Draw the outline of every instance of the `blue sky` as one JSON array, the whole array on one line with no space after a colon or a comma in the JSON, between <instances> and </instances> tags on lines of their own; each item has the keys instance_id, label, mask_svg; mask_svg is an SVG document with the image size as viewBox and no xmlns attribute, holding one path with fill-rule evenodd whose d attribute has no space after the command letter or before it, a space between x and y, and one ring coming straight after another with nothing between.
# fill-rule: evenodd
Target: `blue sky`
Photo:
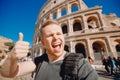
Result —
<instances>
[{"instance_id":1,"label":"blue sky","mask_svg":"<svg viewBox=\"0 0 120 80\"><path fill-rule=\"evenodd\" d=\"M24 40L30 42L31 46L32 44L32 39L34 34L35 24L35 23L37 19L38 14L40 10L40 9L47 0L0 0L0 36L2 36L12 39L15 43L18 39L18 34L19 32L23 32L24 36ZM88 6L89 7L93 7L97 5L100 6L104 6L102 7L103 12L102 12L103 14L114 13L119 17L120 17L120 7L119 5L120 1L118 0L83 0Z\"/></svg>"}]
</instances>

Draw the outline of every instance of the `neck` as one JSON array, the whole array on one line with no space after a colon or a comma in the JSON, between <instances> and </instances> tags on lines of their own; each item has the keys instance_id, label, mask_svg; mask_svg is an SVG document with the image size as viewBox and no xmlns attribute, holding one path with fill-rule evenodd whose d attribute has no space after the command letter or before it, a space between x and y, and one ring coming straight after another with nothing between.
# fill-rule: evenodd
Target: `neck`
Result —
<instances>
[{"instance_id":1,"label":"neck","mask_svg":"<svg viewBox=\"0 0 120 80\"><path fill-rule=\"evenodd\" d=\"M51 62L55 62L61 60L63 60L66 54L66 50L65 52L64 50L60 56L54 56L56 55L52 56L51 57L48 53L48 57Z\"/></svg>"}]
</instances>

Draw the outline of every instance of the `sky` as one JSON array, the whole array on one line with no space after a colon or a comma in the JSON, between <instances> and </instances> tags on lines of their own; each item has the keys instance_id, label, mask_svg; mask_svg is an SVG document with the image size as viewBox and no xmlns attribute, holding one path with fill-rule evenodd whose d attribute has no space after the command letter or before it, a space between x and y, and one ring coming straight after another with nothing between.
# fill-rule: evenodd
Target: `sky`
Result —
<instances>
[{"instance_id":1,"label":"sky","mask_svg":"<svg viewBox=\"0 0 120 80\"><path fill-rule=\"evenodd\" d=\"M15 43L18 39L18 33L21 32L24 34L24 41L27 41L31 44L29 45L32 45L33 36L34 34L35 24L39 13L41 8L43 5L47 0L0 0L0 36L3 36L7 38L12 39ZM102 10L103 12L101 13L108 15L110 13L115 13L120 19L120 1L118 0L83 0L87 6L91 8L92 7L97 6L95 5L102 6Z\"/></svg>"}]
</instances>

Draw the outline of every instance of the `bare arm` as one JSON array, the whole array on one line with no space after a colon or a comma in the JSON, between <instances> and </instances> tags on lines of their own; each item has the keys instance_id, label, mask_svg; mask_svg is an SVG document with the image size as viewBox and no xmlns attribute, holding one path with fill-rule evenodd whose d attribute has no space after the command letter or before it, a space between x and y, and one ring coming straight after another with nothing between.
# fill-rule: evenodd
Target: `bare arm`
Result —
<instances>
[{"instance_id":1,"label":"bare arm","mask_svg":"<svg viewBox=\"0 0 120 80\"><path fill-rule=\"evenodd\" d=\"M17 74L18 70L17 60L13 54L9 54L11 55L8 55L5 61L2 66L1 71L0 71L2 76L6 77L10 77L10 78L15 76Z\"/></svg>"},{"instance_id":2,"label":"bare arm","mask_svg":"<svg viewBox=\"0 0 120 80\"><path fill-rule=\"evenodd\" d=\"M22 58L26 57L29 50L29 43L21 40L23 40L23 34L21 34L23 33L19 34L19 39L16 43L16 44L13 50L11 51L3 64L1 69L0 72L2 76L11 78L17 76L23 75L31 72L34 71L36 66L35 65L32 61L20 62L19 63L16 61Z\"/></svg>"}]
</instances>

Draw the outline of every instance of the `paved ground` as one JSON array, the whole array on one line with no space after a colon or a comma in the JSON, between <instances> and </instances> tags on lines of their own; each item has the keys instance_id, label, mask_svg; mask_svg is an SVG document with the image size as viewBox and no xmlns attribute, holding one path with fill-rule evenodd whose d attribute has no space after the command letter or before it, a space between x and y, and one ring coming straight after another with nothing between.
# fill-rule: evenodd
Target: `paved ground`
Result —
<instances>
[{"instance_id":1,"label":"paved ground","mask_svg":"<svg viewBox=\"0 0 120 80\"><path fill-rule=\"evenodd\" d=\"M104 67L100 68L95 68L100 77L100 80L120 80L120 73L119 76L115 75L109 75L104 69ZM30 77L30 75L26 75L28 76L25 76L21 78L9 79L1 77L0 76L0 80L32 80Z\"/></svg>"},{"instance_id":2,"label":"paved ground","mask_svg":"<svg viewBox=\"0 0 120 80\"><path fill-rule=\"evenodd\" d=\"M107 73L104 69L105 68L100 68L96 70L100 77L100 80L120 80L120 74L118 75L111 75Z\"/></svg>"}]
</instances>

